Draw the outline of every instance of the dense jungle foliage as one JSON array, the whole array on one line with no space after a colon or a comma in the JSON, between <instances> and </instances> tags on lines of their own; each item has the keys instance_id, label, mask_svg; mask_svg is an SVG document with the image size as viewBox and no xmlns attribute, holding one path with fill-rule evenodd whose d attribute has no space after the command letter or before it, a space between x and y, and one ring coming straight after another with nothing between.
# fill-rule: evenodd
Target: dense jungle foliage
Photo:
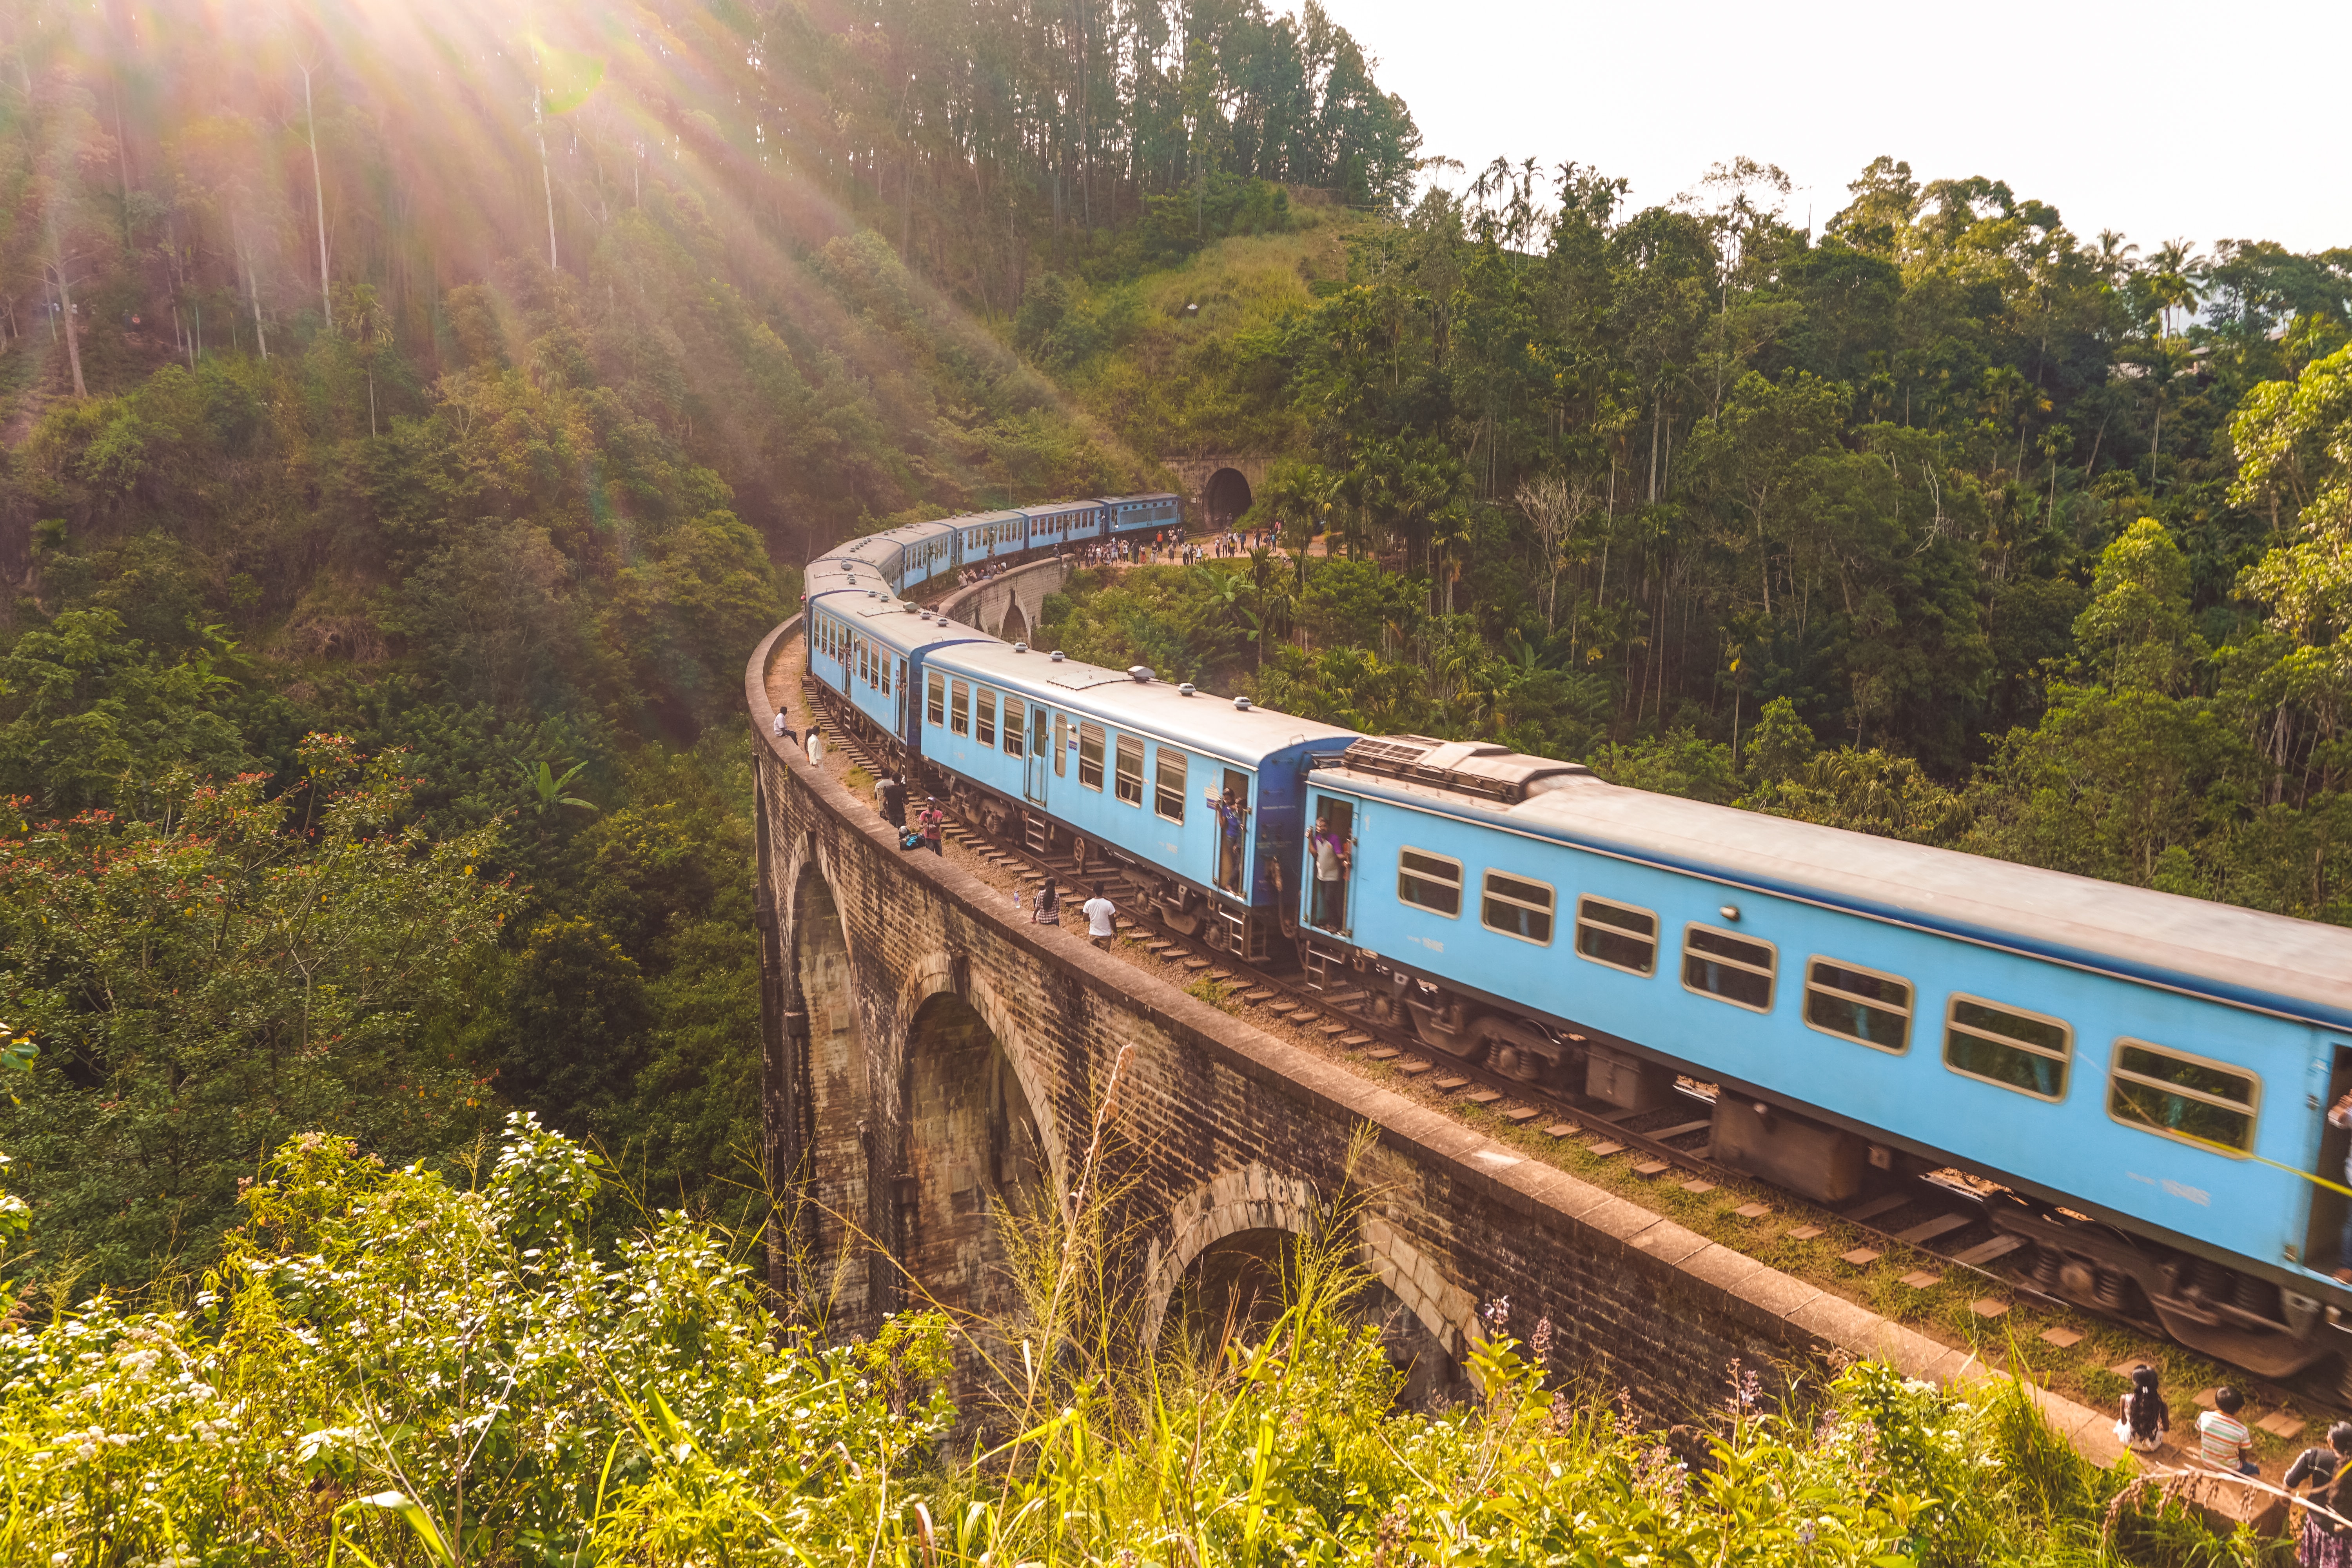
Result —
<instances>
[{"instance_id":1,"label":"dense jungle foliage","mask_svg":"<svg viewBox=\"0 0 2352 1568\"><path fill-rule=\"evenodd\" d=\"M1117 278L1246 228L1294 229L1287 180L1319 202L1389 202L1411 174L1412 122L1327 16L1081 5L1048 16L935 6L153 6L121 13L21 2L0 16L0 1018L38 1043L37 1070L0 1126L41 1229L13 1271L51 1282L190 1289L269 1148L294 1132L331 1128L391 1161L456 1156L515 1105L599 1146L660 1201L740 1215L755 1205L756 973L740 681L748 650L793 604L798 563L846 531L1003 500L1139 489L1150 473L959 302L1009 306L1049 260Z\"/></svg>"}]
</instances>

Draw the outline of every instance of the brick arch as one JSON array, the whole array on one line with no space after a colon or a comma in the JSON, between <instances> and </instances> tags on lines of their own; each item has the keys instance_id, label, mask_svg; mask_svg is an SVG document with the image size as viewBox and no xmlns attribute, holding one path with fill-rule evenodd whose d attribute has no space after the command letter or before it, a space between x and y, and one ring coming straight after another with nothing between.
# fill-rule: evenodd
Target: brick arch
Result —
<instances>
[{"instance_id":1,"label":"brick arch","mask_svg":"<svg viewBox=\"0 0 2352 1568\"><path fill-rule=\"evenodd\" d=\"M1253 1230L1278 1230L1303 1236L1314 1229L1320 1205L1313 1184L1254 1163L1203 1183L1173 1205L1173 1237L1152 1241L1144 1271L1145 1344L1155 1344L1177 1288L1202 1254L1221 1240ZM1449 1354L1459 1354L1476 1322L1475 1303L1466 1292L1450 1284L1392 1226L1368 1215L1360 1226L1361 1246L1367 1266ZM1459 1321L1446 1315L1459 1310Z\"/></svg>"},{"instance_id":2,"label":"brick arch","mask_svg":"<svg viewBox=\"0 0 2352 1568\"><path fill-rule=\"evenodd\" d=\"M803 1240L811 1254L803 1269L824 1311L868 1308L880 1279L870 1256L870 1238L877 1236L879 1190L870 1148L861 1134L875 1113L869 1063L872 1032L862 1000L851 943L848 914L821 855L796 848L782 885L787 889L784 959L790 970L789 993L807 1019L802 1085L810 1103L803 1192L811 1204Z\"/></svg>"},{"instance_id":3,"label":"brick arch","mask_svg":"<svg viewBox=\"0 0 2352 1568\"><path fill-rule=\"evenodd\" d=\"M983 974L965 963L961 985L958 985L958 955L944 948L933 950L909 968L895 1000L898 1030L904 1038L926 1002L937 994L955 994L970 1005L990 1029L1006 1058L1034 1119L1057 1204L1069 1191L1066 1156L1046 1078L1038 1068L1032 1045L1003 997Z\"/></svg>"}]
</instances>

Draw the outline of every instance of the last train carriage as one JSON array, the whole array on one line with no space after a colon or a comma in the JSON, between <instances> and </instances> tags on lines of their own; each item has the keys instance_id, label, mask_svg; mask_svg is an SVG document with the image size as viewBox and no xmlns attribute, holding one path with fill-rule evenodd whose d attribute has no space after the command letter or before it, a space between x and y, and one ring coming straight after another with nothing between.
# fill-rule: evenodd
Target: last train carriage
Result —
<instances>
[{"instance_id":1,"label":"last train carriage","mask_svg":"<svg viewBox=\"0 0 2352 1568\"><path fill-rule=\"evenodd\" d=\"M809 668L882 757L992 833L1074 858L1125 905L1356 1004L1432 1046L1557 1092L1633 1111L1672 1103L1678 1077L1714 1086L1713 1158L1832 1205L1903 1177L1950 1167L1996 1184L1989 1212L2040 1288L2098 1310L2158 1322L2182 1342L2263 1375L2284 1376L2343 1354L2352 1395L2352 1289L2335 1281L2347 1201L2336 1189L2347 1143L2325 1113L2352 1084L2352 931L1610 785L1576 765L1412 736L1373 738L991 638L900 598L935 539L985 523L951 518L924 535L858 541L810 568ZM1304 839L1317 824L1349 845L1346 879L1318 898ZM1237 856L1213 800L1230 790L1248 808Z\"/></svg>"},{"instance_id":2,"label":"last train carriage","mask_svg":"<svg viewBox=\"0 0 2352 1568\"><path fill-rule=\"evenodd\" d=\"M2305 1174L2341 1178L2347 1134L2326 1126L2326 1110L2352 1081L2352 931L1612 785L1583 768L1476 745L1401 737L1358 742L1309 773L1307 816L1355 841L1345 899L1298 911L1311 958L1348 965L1382 987L1387 1012L1436 1046L1627 1109L1664 1103L1678 1072L1717 1085L1712 1157L1828 1203L1856 1196L1871 1172L1962 1168L2010 1189L1991 1211L1994 1227L2033 1246L2036 1284L2098 1309L2156 1319L2180 1342L2264 1375L2286 1375L2347 1348L2336 1321L2352 1299L2334 1279L2347 1199Z\"/></svg>"}]
</instances>

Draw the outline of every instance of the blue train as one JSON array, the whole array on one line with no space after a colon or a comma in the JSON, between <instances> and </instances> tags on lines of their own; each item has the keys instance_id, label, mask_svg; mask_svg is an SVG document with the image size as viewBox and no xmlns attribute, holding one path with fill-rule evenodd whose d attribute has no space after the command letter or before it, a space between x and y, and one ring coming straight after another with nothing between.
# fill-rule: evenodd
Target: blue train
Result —
<instances>
[{"instance_id":1,"label":"blue train","mask_svg":"<svg viewBox=\"0 0 2352 1568\"><path fill-rule=\"evenodd\" d=\"M2286 1376L2337 1356L2352 1398L2352 1258L2345 1255L2347 1131L2329 1127L2326 1110L2352 1089L2352 931L1613 786L1579 765L1415 736L1370 737L989 638L902 601L872 554L811 572L809 665L874 743L988 828L1115 879L1167 923L1370 1011L1442 1050L1631 1116L1670 1105L1680 1078L1715 1086L1712 1158L1832 1205L1896 1178L1953 1169L1990 1183L1990 1218L2046 1291L2104 1310L2156 1321L2184 1344L2266 1376ZM905 560L938 571L919 540L898 540Z\"/></svg>"}]
</instances>

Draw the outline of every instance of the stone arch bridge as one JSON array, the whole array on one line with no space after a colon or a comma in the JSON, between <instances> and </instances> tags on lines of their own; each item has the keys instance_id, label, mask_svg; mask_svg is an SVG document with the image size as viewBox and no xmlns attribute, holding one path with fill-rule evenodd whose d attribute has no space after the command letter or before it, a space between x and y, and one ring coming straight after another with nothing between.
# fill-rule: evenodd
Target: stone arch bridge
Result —
<instances>
[{"instance_id":1,"label":"stone arch bridge","mask_svg":"<svg viewBox=\"0 0 2352 1568\"><path fill-rule=\"evenodd\" d=\"M1113 1162L1124 1183L1117 1229L1139 1239L1118 1261L1121 1281L1154 1328L1181 1302L1235 1283L1329 1209L1361 1131L1370 1131L1353 1181L1369 1197L1353 1237L1396 1357L1413 1365L1409 1392L1456 1389L1482 1302L1507 1296L1520 1337L1543 1315L1554 1323L1553 1369L1629 1390L1645 1417L1672 1422L1719 1395L1727 1362L1787 1369L1843 1352L1883 1356L1914 1376L1958 1377L1973 1359L1738 1253L1200 1000L1160 974L1092 947L1077 929L1031 926L1004 893L955 859L904 853L835 758L821 765L770 733L778 705L801 712L803 657L796 619L763 640L747 668L746 699L755 742L767 1165L792 1217L771 1230L769 1283L788 1305L823 1303L833 1332L854 1334L920 1299L990 1315L1013 1306L992 1211L1063 1201L1092 1137L1101 1091L1118 1070ZM2062 1427L2095 1441L2105 1419L2053 1397L2044 1403Z\"/></svg>"}]
</instances>

